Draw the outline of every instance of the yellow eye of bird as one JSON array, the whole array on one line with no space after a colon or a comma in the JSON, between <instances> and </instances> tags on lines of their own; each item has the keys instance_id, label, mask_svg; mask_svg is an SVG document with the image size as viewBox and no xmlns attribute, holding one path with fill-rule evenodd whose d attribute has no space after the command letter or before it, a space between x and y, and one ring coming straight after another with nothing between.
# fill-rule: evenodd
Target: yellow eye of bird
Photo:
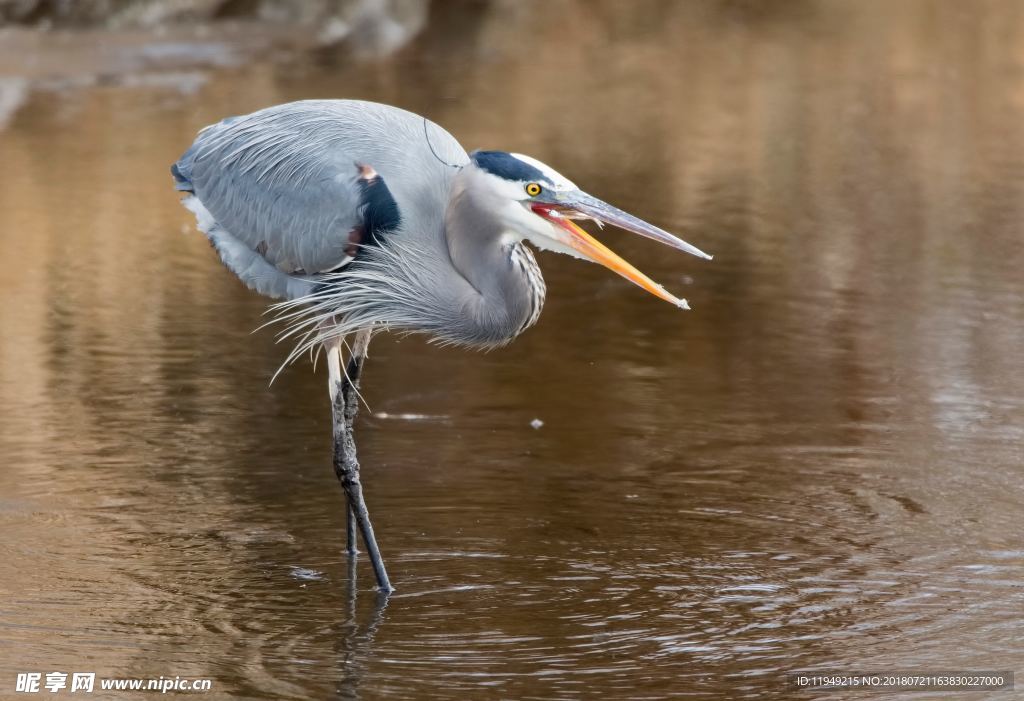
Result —
<instances>
[{"instance_id":1,"label":"yellow eye of bird","mask_svg":"<svg viewBox=\"0 0 1024 701\"><path fill-rule=\"evenodd\" d=\"M528 195L532 196L536 196L540 194L542 190L542 188L538 183L532 182L526 185L525 189Z\"/></svg>"}]
</instances>

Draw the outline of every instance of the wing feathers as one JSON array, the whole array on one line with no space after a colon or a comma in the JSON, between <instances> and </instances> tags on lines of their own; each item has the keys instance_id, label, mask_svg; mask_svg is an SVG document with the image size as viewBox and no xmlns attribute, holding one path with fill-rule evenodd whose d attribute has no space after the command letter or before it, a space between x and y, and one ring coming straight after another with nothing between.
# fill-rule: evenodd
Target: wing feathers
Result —
<instances>
[{"instance_id":1,"label":"wing feathers","mask_svg":"<svg viewBox=\"0 0 1024 701\"><path fill-rule=\"evenodd\" d=\"M224 120L201 131L194 144L173 167L176 189L193 193L220 228L229 233L238 244L273 267L313 274L336 269L350 258L350 233L362 226L372 240L375 231L393 230L398 235L420 237L419 245L433 246L446 255L443 222L453 170L440 162L465 163L469 158L451 135L417 115L392 107L367 102L336 100L291 103ZM379 175L378 186L359 174L355 163L369 164ZM433 156L423 134L429 124L431 144L439 157Z\"/></svg>"}]
</instances>

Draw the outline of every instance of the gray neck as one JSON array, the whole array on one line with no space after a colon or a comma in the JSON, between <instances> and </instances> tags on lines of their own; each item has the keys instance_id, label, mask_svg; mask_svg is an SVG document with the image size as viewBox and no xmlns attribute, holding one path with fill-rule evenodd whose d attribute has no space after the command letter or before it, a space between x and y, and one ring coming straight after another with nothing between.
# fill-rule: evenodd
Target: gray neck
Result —
<instances>
[{"instance_id":1,"label":"gray neck","mask_svg":"<svg viewBox=\"0 0 1024 701\"><path fill-rule=\"evenodd\" d=\"M506 231L501 222L493 213L502 203L488 201L489 195L475 195L456 184L446 213L446 235L451 261L458 272L474 290L463 295L460 317L464 333L478 339L481 345L500 345L508 342L537 320L544 297L544 283L532 254L523 244L503 235Z\"/></svg>"}]
</instances>

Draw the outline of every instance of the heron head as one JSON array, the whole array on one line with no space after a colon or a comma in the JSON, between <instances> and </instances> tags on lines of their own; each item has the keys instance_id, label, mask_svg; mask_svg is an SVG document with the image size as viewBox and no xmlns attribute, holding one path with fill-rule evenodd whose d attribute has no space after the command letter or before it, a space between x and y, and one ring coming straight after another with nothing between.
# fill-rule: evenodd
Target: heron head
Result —
<instances>
[{"instance_id":1,"label":"heron head","mask_svg":"<svg viewBox=\"0 0 1024 701\"><path fill-rule=\"evenodd\" d=\"M685 300L675 297L578 226L573 220L590 219L599 225L610 224L705 259L711 259L710 255L667 232L582 191L572 182L542 162L524 155L499 151L477 151L469 154L480 187L488 189L494 198L501 201L499 209L510 234L527 240L540 249L555 251L601 264L658 297L684 309L689 308Z\"/></svg>"}]
</instances>

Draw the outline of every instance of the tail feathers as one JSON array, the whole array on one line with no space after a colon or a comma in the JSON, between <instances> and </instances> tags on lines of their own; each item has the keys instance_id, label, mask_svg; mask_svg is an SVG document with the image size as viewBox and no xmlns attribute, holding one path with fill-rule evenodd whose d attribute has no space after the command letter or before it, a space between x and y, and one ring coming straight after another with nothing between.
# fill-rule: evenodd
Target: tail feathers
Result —
<instances>
[{"instance_id":1,"label":"tail feathers","mask_svg":"<svg viewBox=\"0 0 1024 701\"><path fill-rule=\"evenodd\" d=\"M249 288L263 295L277 299L294 299L309 294L316 287L316 281L308 277L288 275L269 263L256 251L251 249L218 224L212 215L195 195L182 199L182 204L196 215L198 229L205 233L226 267L236 274Z\"/></svg>"},{"instance_id":2,"label":"tail feathers","mask_svg":"<svg viewBox=\"0 0 1024 701\"><path fill-rule=\"evenodd\" d=\"M190 193L194 192L192 184L188 177L181 169L177 163L176 163L171 166L170 171L175 180L175 189L179 191L189 192Z\"/></svg>"}]
</instances>

